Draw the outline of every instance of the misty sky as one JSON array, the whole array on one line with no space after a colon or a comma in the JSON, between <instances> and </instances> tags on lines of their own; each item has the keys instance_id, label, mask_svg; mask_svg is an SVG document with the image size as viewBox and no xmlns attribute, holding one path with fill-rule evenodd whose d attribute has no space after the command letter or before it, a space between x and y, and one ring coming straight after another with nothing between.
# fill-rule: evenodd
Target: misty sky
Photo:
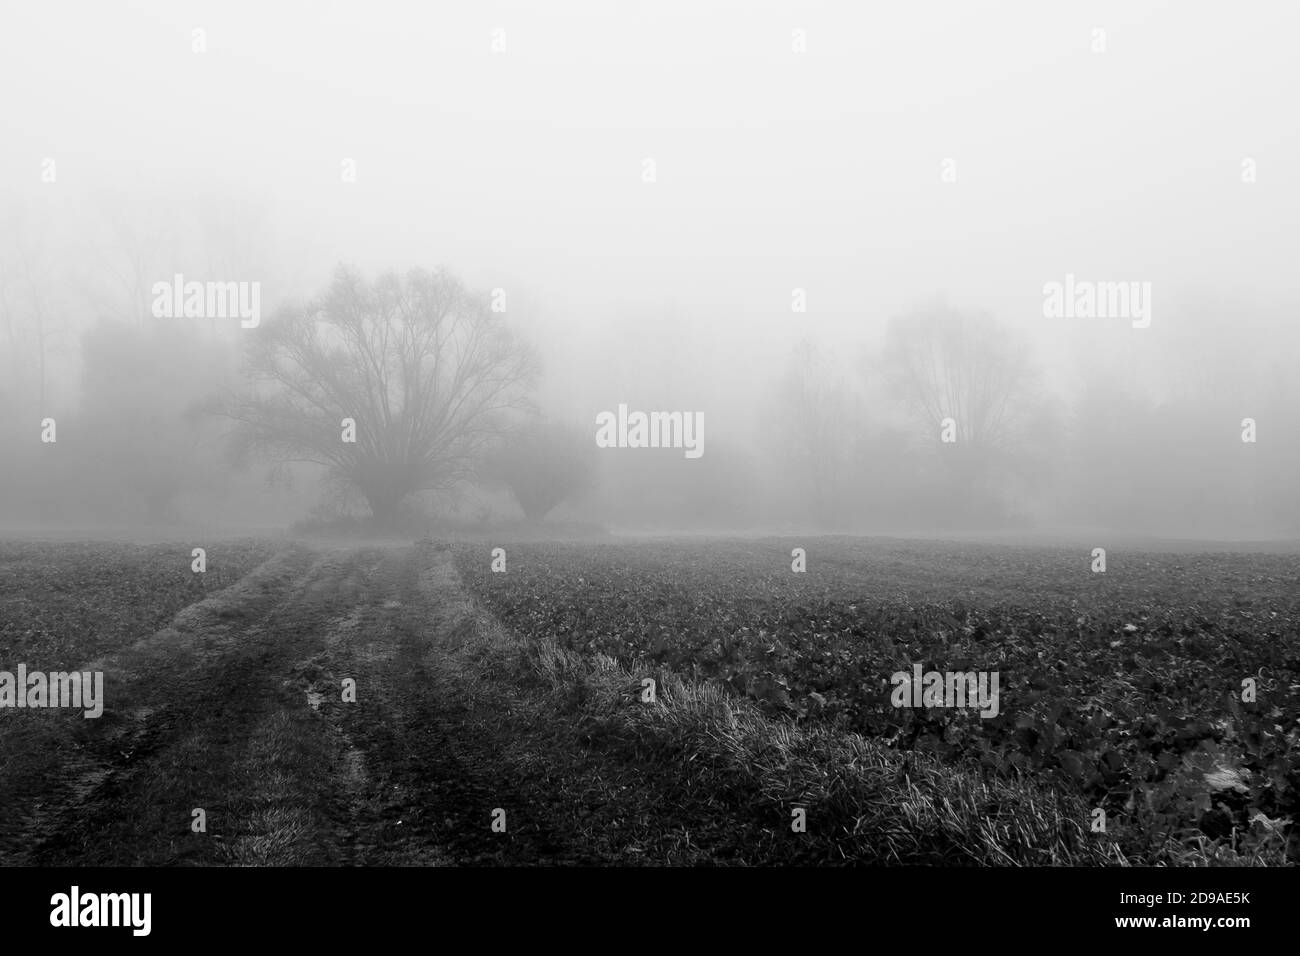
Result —
<instances>
[{"instance_id":1,"label":"misty sky","mask_svg":"<svg viewBox=\"0 0 1300 956\"><path fill-rule=\"evenodd\" d=\"M809 336L835 349L877 337L889 315L940 295L1031 333L1048 368L1085 336L1121 359L1168 347L1169 309L1182 302L1243 298L1278 316L1275 343L1296 344L1293 316L1300 135L1295 121L1297 8L1289 4L1129 3L1047 4L677 3L393 3L142 3L6 4L0 38L1 193L68 216L114 195L140 213L151 203L203 197L218 211L238 202L262 217L251 243L267 250L276 275L263 277L269 301L314 292L340 259L371 269L445 263L481 288L507 287L515 316L538 330L558 403L574 396L553 381L634 346L621 329L635 319L642 337L672 339L675 313L706 357L711 385L719 394L758 357ZM1153 281L1155 321L1140 337L1042 317L1042 284L1070 273L1097 280ZM44 157L58 160L58 185L39 182ZM807 289L808 313L790 313L793 287ZM1258 183L1240 182L1244 157L1258 162ZM356 183L340 183L342 159L356 160ZM807 30L807 53L791 52L793 29ZM193 28L206 30L207 53L191 52ZM957 182L940 182L941 162L955 159ZM643 159L656 161L657 183L642 183ZM1106 53L1092 53L1093 29L1105 29ZM505 30L505 52L491 51L495 28Z\"/></svg>"}]
</instances>

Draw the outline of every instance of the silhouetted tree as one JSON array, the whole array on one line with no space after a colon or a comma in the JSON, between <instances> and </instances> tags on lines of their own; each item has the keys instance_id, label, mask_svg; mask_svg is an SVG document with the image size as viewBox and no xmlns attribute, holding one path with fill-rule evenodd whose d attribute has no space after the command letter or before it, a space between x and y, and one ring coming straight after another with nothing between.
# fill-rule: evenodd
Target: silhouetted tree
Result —
<instances>
[{"instance_id":1,"label":"silhouetted tree","mask_svg":"<svg viewBox=\"0 0 1300 956\"><path fill-rule=\"evenodd\" d=\"M504 482L530 521L539 521L559 504L588 490L594 485L597 462L593 436L578 429L555 423L534 423L513 434L488 457L487 476Z\"/></svg>"},{"instance_id":2,"label":"silhouetted tree","mask_svg":"<svg viewBox=\"0 0 1300 956\"><path fill-rule=\"evenodd\" d=\"M950 470L952 502L967 513L989 507L998 490L992 486L999 470L1007 469L1024 446L1026 431L1042 411L1026 345L1009 330L986 315L962 312L936 305L889 321L881 362L893 394L915 420L924 443L942 449ZM951 419L956 441L942 445L943 420Z\"/></svg>"},{"instance_id":3,"label":"silhouetted tree","mask_svg":"<svg viewBox=\"0 0 1300 956\"><path fill-rule=\"evenodd\" d=\"M213 421L193 411L206 396L219 387L235 351L205 337L191 325L163 325L152 328L106 320L82 336L81 408L73 429L82 436L73 449L83 457L78 472L85 476L79 495L122 520L138 514L154 522L177 519L172 510L177 495L189 490L216 491L226 474L216 450L218 435Z\"/></svg>"},{"instance_id":4,"label":"silhouetted tree","mask_svg":"<svg viewBox=\"0 0 1300 956\"><path fill-rule=\"evenodd\" d=\"M282 310L253 333L248 360L249 391L226 401L224 413L236 421L237 450L242 454L258 453L279 462L302 461L323 465L332 479L362 494L379 526L391 526L401 502L416 491L448 491L473 474L483 451L509 429L516 414L528 408L525 390L534 373L534 359L490 309L487 298L475 295L445 271L414 270L403 277L390 272L370 282L351 269L339 267L329 288L314 301ZM355 421L355 441L343 441L343 419Z\"/></svg>"},{"instance_id":5,"label":"silhouetted tree","mask_svg":"<svg viewBox=\"0 0 1300 956\"><path fill-rule=\"evenodd\" d=\"M807 514L822 525L830 527L847 520L854 475L854 449L857 438L853 397L836 374L832 363L808 340L795 347L774 393L770 420L776 434L787 479L794 483L794 491L803 500Z\"/></svg>"}]
</instances>

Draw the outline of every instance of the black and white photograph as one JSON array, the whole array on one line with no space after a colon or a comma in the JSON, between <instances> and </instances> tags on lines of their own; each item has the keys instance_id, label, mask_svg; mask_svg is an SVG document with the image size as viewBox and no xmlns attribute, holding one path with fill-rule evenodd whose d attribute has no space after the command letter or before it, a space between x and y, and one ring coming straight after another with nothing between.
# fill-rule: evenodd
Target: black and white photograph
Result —
<instances>
[{"instance_id":1,"label":"black and white photograph","mask_svg":"<svg viewBox=\"0 0 1300 956\"><path fill-rule=\"evenodd\" d=\"M627 933L687 933L648 914L685 907L755 929L864 906L855 929L973 919L1006 898L1058 938L1205 940L1230 948L1293 925L1300 827L1300 7L1288 2L739 0L0 0L0 924L56 943L257 940L256 919L316 913L284 934L327 946L353 906L401 933L464 919L493 933L536 905L554 929L572 906L619 910Z\"/></svg>"}]
</instances>

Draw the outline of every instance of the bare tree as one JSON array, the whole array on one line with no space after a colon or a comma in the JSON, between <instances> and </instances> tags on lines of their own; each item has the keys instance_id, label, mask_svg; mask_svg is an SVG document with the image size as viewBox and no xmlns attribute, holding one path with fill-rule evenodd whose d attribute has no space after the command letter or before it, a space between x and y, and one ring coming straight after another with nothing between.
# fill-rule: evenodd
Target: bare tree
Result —
<instances>
[{"instance_id":1,"label":"bare tree","mask_svg":"<svg viewBox=\"0 0 1300 956\"><path fill-rule=\"evenodd\" d=\"M1026 346L988 315L957 312L944 307L935 307L890 320L882 360L896 395L935 441L940 437L940 423L948 417L954 420L958 444L990 451L1011 449L1019 440L1019 429L1028 409L1024 404L1031 394L1032 380Z\"/></svg>"},{"instance_id":2,"label":"bare tree","mask_svg":"<svg viewBox=\"0 0 1300 956\"><path fill-rule=\"evenodd\" d=\"M845 517L846 500L852 479L855 410L852 397L835 372L832 363L808 340L795 347L775 395L772 422L781 438L789 478L796 482L815 520L824 525L831 525Z\"/></svg>"},{"instance_id":3,"label":"bare tree","mask_svg":"<svg viewBox=\"0 0 1300 956\"><path fill-rule=\"evenodd\" d=\"M278 462L311 462L324 466L331 478L363 495L380 527L392 525L400 502L420 490L448 491L470 476L482 451L509 428L512 420L529 407L525 390L535 372L533 355L512 336L484 298L470 293L457 279L443 271L414 270L404 277L389 273L370 283L352 269L340 267L327 291L312 303L286 308L255 331L248 359L249 392L228 400L223 412L237 422L236 435L241 453L259 453ZM343 419L355 422L355 436L344 434Z\"/></svg>"},{"instance_id":4,"label":"bare tree","mask_svg":"<svg viewBox=\"0 0 1300 956\"><path fill-rule=\"evenodd\" d=\"M177 497L187 491L217 492L228 475L219 459L216 422L194 407L227 380L238 350L205 340L199 328L189 324L168 324L151 328L108 320L82 335L81 408L77 423L84 436L76 446L93 481L87 483L86 495L100 504L157 522L172 520Z\"/></svg>"},{"instance_id":5,"label":"bare tree","mask_svg":"<svg viewBox=\"0 0 1300 956\"><path fill-rule=\"evenodd\" d=\"M596 447L590 434L582 430L556 423L536 422L509 436L488 456L486 474L507 486L529 521L540 521L558 505L589 490L594 486L597 468Z\"/></svg>"},{"instance_id":6,"label":"bare tree","mask_svg":"<svg viewBox=\"0 0 1300 956\"><path fill-rule=\"evenodd\" d=\"M44 224L30 213L28 208L15 203L7 211L7 228L3 237L6 247L0 255L0 308L15 369L13 380L22 383L22 324L15 322L15 315L22 314L19 307L24 305L35 347L36 407L44 413L49 381L48 361L51 350L51 340L58 331L58 324L51 319L51 290L57 291L57 280L52 274L52 257L48 251L48 241Z\"/></svg>"},{"instance_id":7,"label":"bare tree","mask_svg":"<svg viewBox=\"0 0 1300 956\"><path fill-rule=\"evenodd\" d=\"M1041 421L1043 409L1036 404L1038 393L1025 343L987 315L955 311L944 306L934 306L890 320L881 360L892 393L918 425L925 444L944 448L951 484L948 494L957 506L971 514L994 507L1011 475L1028 463L1017 461L1024 451L1026 431ZM941 445L946 419L954 441Z\"/></svg>"},{"instance_id":8,"label":"bare tree","mask_svg":"<svg viewBox=\"0 0 1300 956\"><path fill-rule=\"evenodd\" d=\"M120 199L101 203L100 218L106 234L102 242L87 243L88 259L97 265L97 273L83 278L83 287L90 280L111 279L106 289L82 289L96 306L122 321L135 325L145 323L150 314L152 284L161 279L170 279L171 273L165 262L181 242L172 224L180 216L174 211L154 204L132 203Z\"/></svg>"}]
</instances>

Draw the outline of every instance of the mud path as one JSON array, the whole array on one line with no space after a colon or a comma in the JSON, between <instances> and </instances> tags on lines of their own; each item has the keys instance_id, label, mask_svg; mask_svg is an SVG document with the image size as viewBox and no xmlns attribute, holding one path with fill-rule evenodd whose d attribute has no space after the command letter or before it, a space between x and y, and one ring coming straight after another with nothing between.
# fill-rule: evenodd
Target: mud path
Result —
<instances>
[{"instance_id":1,"label":"mud path","mask_svg":"<svg viewBox=\"0 0 1300 956\"><path fill-rule=\"evenodd\" d=\"M0 785L0 862L9 865L432 865L488 863L598 862L547 827L543 791L528 775L536 755L515 754L498 718L512 707L501 691L464 681L454 652L468 609L447 552L375 547L318 551L296 548L278 556L220 594L183 610L168 628L83 669L105 671L105 713L93 721L68 712L9 712L0 730L5 759L27 771ZM496 807L507 810L506 833L490 829ZM344 680L355 681L355 702L344 701ZM207 830L194 832L199 809Z\"/></svg>"}]
</instances>

